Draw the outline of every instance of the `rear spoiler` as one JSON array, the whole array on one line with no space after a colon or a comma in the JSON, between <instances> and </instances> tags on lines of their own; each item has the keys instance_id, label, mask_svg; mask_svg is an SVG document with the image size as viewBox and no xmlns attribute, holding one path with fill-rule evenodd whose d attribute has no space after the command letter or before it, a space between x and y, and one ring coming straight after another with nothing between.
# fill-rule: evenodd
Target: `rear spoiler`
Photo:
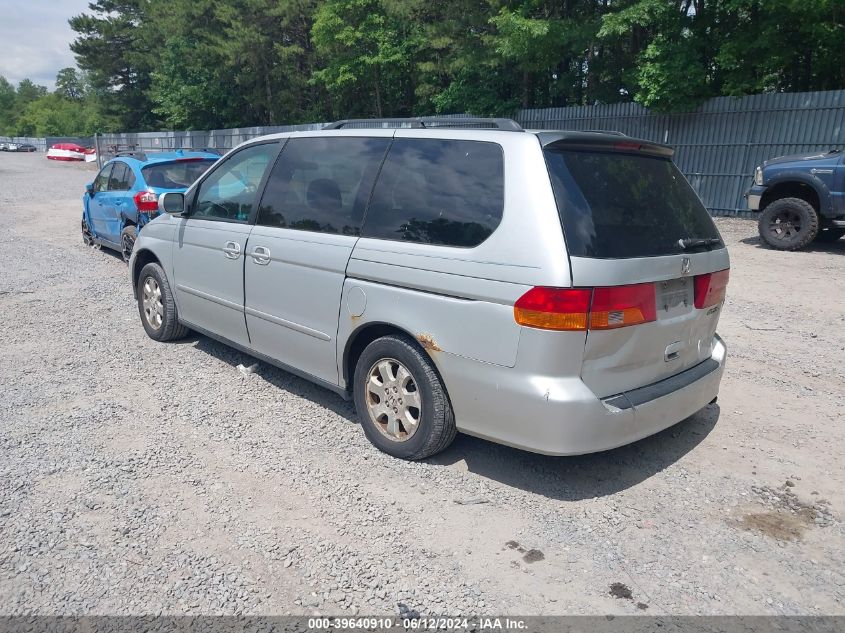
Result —
<instances>
[{"instance_id":1,"label":"rear spoiler","mask_svg":"<svg viewBox=\"0 0 845 633\"><path fill-rule=\"evenodd\" d=\"M550 149L634 153L638 153L665 158L672 158L675 150L670 146L645 140L632 138L612 132L538 132L537 135L543 149Z\"/></svg>"}]
</instances>

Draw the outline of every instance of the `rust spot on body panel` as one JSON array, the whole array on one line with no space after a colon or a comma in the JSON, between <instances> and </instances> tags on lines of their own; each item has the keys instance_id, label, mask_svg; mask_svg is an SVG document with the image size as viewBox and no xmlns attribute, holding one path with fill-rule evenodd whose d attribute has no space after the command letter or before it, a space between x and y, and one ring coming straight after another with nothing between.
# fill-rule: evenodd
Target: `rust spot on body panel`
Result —
<instances>
[{"instance_id":1,"label":"rust spot on body panel","mask_svg":"<svg viewBox=\"0 0 845 633\"><path fill-rule=\"evenodd\" d=\"M443 351L436 342L431 334L424 333L417 336L417 339L424 349L431 352L439 352Z\"/></svg>"}]
</instances>

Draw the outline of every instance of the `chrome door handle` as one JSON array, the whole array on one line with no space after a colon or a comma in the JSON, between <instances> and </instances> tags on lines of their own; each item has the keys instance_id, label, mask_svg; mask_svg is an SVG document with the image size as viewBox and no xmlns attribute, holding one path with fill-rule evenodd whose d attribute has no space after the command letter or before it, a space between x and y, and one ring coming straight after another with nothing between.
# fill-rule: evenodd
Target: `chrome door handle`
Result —
<instances>
[{"instance_id":1,"label":"chrome door handle","mask_svg":"<svg viewBox=\"0 0 845 633\"><path fill-rule=\"evenodd\" d=\"M261 246L256 246L251 255L254 262L259 265L265 265L269 264L271 260L270 256L270 252L268 248Z\"/></svg>"},{"instance_id":2,"label":"chrome door handle","mask_svg":"<svg viewBox=\"0 0 845 633\"><path fill-rule=\"evenodd\" d=\"M234 259L238 259L241 252L241 248L239 244L232 241L228 241L224 246L222 250L227 258Z\"/></svg>"}]
</instances>

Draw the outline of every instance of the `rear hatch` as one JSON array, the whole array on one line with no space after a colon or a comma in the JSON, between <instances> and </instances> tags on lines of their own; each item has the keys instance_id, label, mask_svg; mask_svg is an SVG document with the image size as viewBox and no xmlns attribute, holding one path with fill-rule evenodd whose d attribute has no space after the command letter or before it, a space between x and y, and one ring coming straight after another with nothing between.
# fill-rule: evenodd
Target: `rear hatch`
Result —
<instances>
[{"instance_id":1,"label":"rear hatch","mask_svg":"<svg viewBox=\"0 0 845 633\"><path fill-rule=\"evenodd\" d=\"M159 192L170 190L185 190L216 162L215 158L192 157L185 157L171 160L158 160L142 167L142 173L149 189Z\"/></svg>"},{"instance_id":2,"label":"rear hatch","mask_svg":"<svg viewBox=\"0 0 845 633\"><path fill-rule=\"evenodd\" d=\"M573 287L593 289L590 319L582 367L582 380L601 398L657 382L698 365L710 357L728 276L729 260L725 246L706 209L671 159L672 151L669 147L612 135L582 133L558 138L541 136L570 259Z\"/></svg>"}]
</instances>

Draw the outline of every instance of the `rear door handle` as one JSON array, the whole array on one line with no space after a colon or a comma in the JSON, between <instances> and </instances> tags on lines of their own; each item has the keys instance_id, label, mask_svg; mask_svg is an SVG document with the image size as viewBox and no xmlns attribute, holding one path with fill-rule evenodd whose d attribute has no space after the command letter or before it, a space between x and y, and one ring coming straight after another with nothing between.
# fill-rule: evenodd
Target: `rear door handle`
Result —
<instances>
[{"instance_id":1,"label":"rear door handle","mask_svg":"<svg viewBox=\"0 0 845 633\"><path fill-rule=\"evenodd\" d=\"M239 244L233 241L228 241L224 246L222 250L225 254L227 258L234 259L238 259L241 252L241 248Z\"/></svg>"},{"instance_id":2,"label":"rear door handle","mask_svg":"<svg viewBox=\"0 0 845 633\"><path fill-rule=\"evenodd\" d=\"M271 260L270 253L269 249L265 247L261 246L256 246L251 255L253 260L255 264L261 265L265 265L269 264Z\"/></svg>"}]
</instances>

